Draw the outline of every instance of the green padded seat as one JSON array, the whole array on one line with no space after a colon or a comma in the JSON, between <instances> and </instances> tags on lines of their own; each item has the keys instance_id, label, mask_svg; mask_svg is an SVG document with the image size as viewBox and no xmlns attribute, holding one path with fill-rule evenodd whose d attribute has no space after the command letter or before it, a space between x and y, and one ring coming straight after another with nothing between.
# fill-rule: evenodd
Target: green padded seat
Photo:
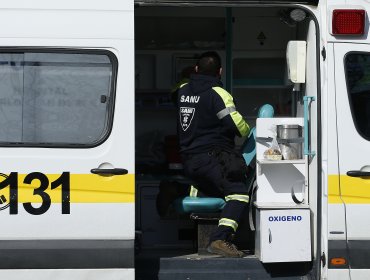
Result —
<instances>
[{"instance_id":1,"label":"green padded seat","mask_svg":"<svg viewBox=\"0 0 370 280\"><path fill-rule=\"evenodd\" d=\"M175 210L179 213L211 213L220 211L224 208L225 204L225 200L221 198L209 197L193 197L187 196L189 197L180 198L176 199L173 203L173 206Z\"/></svg>"}]
</instances>

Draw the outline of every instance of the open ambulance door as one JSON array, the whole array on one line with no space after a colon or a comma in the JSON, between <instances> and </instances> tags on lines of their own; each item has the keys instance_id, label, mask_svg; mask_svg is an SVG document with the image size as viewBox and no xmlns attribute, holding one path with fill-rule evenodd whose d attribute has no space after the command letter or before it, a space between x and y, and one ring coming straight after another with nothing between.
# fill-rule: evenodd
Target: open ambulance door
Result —
<instances>
[{"instance_id":1,"label":"open ambulance door","mask_svg":"<svg viewBox=\"0 0 370 280\"><path fill-rule=\"evenodd\" d=\"M342 257L346 260L342 265L343 269L350 269L350 275L352 279L370 279L370 162L370 46L365 44L352 44L340 43L334 45L335 93L337 138L340 200L344 203L345 213L345 240L345 247L337 248L338 257ZM340 262L342 261L338 259L339 264L336 268L341 268ZM334 232L334 234L341 234L341 232ZM342 249L342 255L339 254Z\"/></svg>"},{"instance_id":2,"label":"open ambulance door","mask_svg":"<svg viewBox=\"0 0 370 280\"><path fill-rule=\"evenodd\" d=\"M0 273L2 279L37 279L41 280L80 279L134 279L134 74L134 59L133 4L128 1L119 5L112 1L103 3L91 1L90 9L82 10L86 5L80 1L57 4L43 1L35 1L29 5L25 2L15 1L0 4L0 23L9 27L0 31L0 219ZM21 16L23 24L9 24L10 19Z\"/></svg>"}]
</instances>

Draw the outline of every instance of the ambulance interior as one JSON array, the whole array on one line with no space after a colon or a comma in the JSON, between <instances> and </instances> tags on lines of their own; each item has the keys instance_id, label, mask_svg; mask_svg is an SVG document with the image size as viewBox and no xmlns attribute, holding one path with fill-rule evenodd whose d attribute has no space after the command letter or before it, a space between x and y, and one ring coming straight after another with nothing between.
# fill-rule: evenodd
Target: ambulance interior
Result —
<instances>
[{"instance_id":1,"label":"ambulance interior","mask_svg":"<svg viewBox=\"0 0 370 280\"><path fill-rule=\"evenodd\" d=\"M304 114L304 96L317 96L317 58L315 22L307 11L296 7L246 7L242 8L208 7L156 7L144 6L135 8L135 67L136 135L136 263L137 279L156 279L154 275L166 268L160 267L164 258L168 260L184 256L197 256L197 222L189 218L190 214L179 214L172 208L165 217L159 217L156 208L156 198L161 180L188 182L182 170L176 142L177 112L171 98L171 92L195 64L200 54L213 49L221 56L223 69L222 80L225 89L233 95L238 110L245 118L251 127L255 127L259 108L265 104L270 104L274 109L274 119L297 118L302 126ZM284 263L294 262L300 267L310 268L315 255L316 229L316 218L314 214L316 207L316 157L311 157L304 165L294 164L275 167L263 167L264 172L276 167L281 177L282 172L302 173L309 183L305 190L297 190L299 199L305 199L309 222L306 235L310 242L308 246L309 258L305 261L285 260ZM286 53L288 41L305 41L307 45L305 82L297 86L288 79ZM249 229L248 208L236 239L235 243L249 254L246 261L259 258L256 253L256 232ZM317 122L316 103L312 102L309 108L310 149L314 150L316 146L315 131ZM241 148L246 139L236 138L237 148ZM252 207L255 224L256 208ZM290 188L287 195L283 200L290 199ZM274 260L266 261L266 265L274 264Z\"/></svg>"}]
</instances>

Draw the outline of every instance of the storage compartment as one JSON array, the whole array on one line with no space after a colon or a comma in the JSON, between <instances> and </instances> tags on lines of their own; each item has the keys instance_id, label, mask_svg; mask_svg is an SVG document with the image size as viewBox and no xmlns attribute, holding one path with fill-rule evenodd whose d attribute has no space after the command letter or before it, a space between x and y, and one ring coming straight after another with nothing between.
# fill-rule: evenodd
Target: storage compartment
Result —
<instances>
[{"instance_id":1,"label":"storage compartment","mask_svg":"<svg viewBox=\"0 0 370 280\"><path fill-rule=\"evenodd\" d=\"M278 207L276 203L275 206L264 204L257 204L256 217L256 247L255 251L258 258L264 263L281 262L290 262L311 261L311 246L310 213L308 207L303 208L284 208L284 206Z\"/></svg>"},{"instance_id":2,"label":"storage compartment","mask_svg":"<svg viewBox=\"0 0 370 280\"><path fill-rule=\"evenodd\" d=\"M311 261L312 255L311 250L311 224L310 209L308 201L309 182L308 177L308 155L303 158L302 151L303 140L302 136L304 118L263 118L257 120L257 183L258 187L256 195L256 255L263 263ZM265 151L278 149L283 156L279 159L266 158ZM297 151L294 159L287 159L286 149L290 149L291 142L299 142L293 144ZM288 141L282 145L277 143L284 140Z\"/></svg>"}]
</instances>

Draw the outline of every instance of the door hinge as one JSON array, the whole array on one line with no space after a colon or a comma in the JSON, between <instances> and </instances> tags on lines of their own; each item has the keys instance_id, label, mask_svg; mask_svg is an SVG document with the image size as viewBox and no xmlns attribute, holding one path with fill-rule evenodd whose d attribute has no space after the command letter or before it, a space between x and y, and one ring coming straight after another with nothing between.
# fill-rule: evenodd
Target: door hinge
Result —
<instances>
[{"instance_id":1,"label":"door hinge","mask_svg":"<svg viewBox=\"0 0 370 280\"><path fill-rule=\"evenodd\" d=\"M326 256L324 252L323 252L321 256L322 266L325 267L326 265Z\"/></svg>"},{"instance_id":2,"label":"door hinge","mask_svg":"<svg viewBox=\"0 0 370 280\"><path fill-rule=\"evenodd\" d=\"M323 56L323 61L327 60L326 59L326 50L324 46L321 52L322 58Z\"/></svg>"}]
</instances>

